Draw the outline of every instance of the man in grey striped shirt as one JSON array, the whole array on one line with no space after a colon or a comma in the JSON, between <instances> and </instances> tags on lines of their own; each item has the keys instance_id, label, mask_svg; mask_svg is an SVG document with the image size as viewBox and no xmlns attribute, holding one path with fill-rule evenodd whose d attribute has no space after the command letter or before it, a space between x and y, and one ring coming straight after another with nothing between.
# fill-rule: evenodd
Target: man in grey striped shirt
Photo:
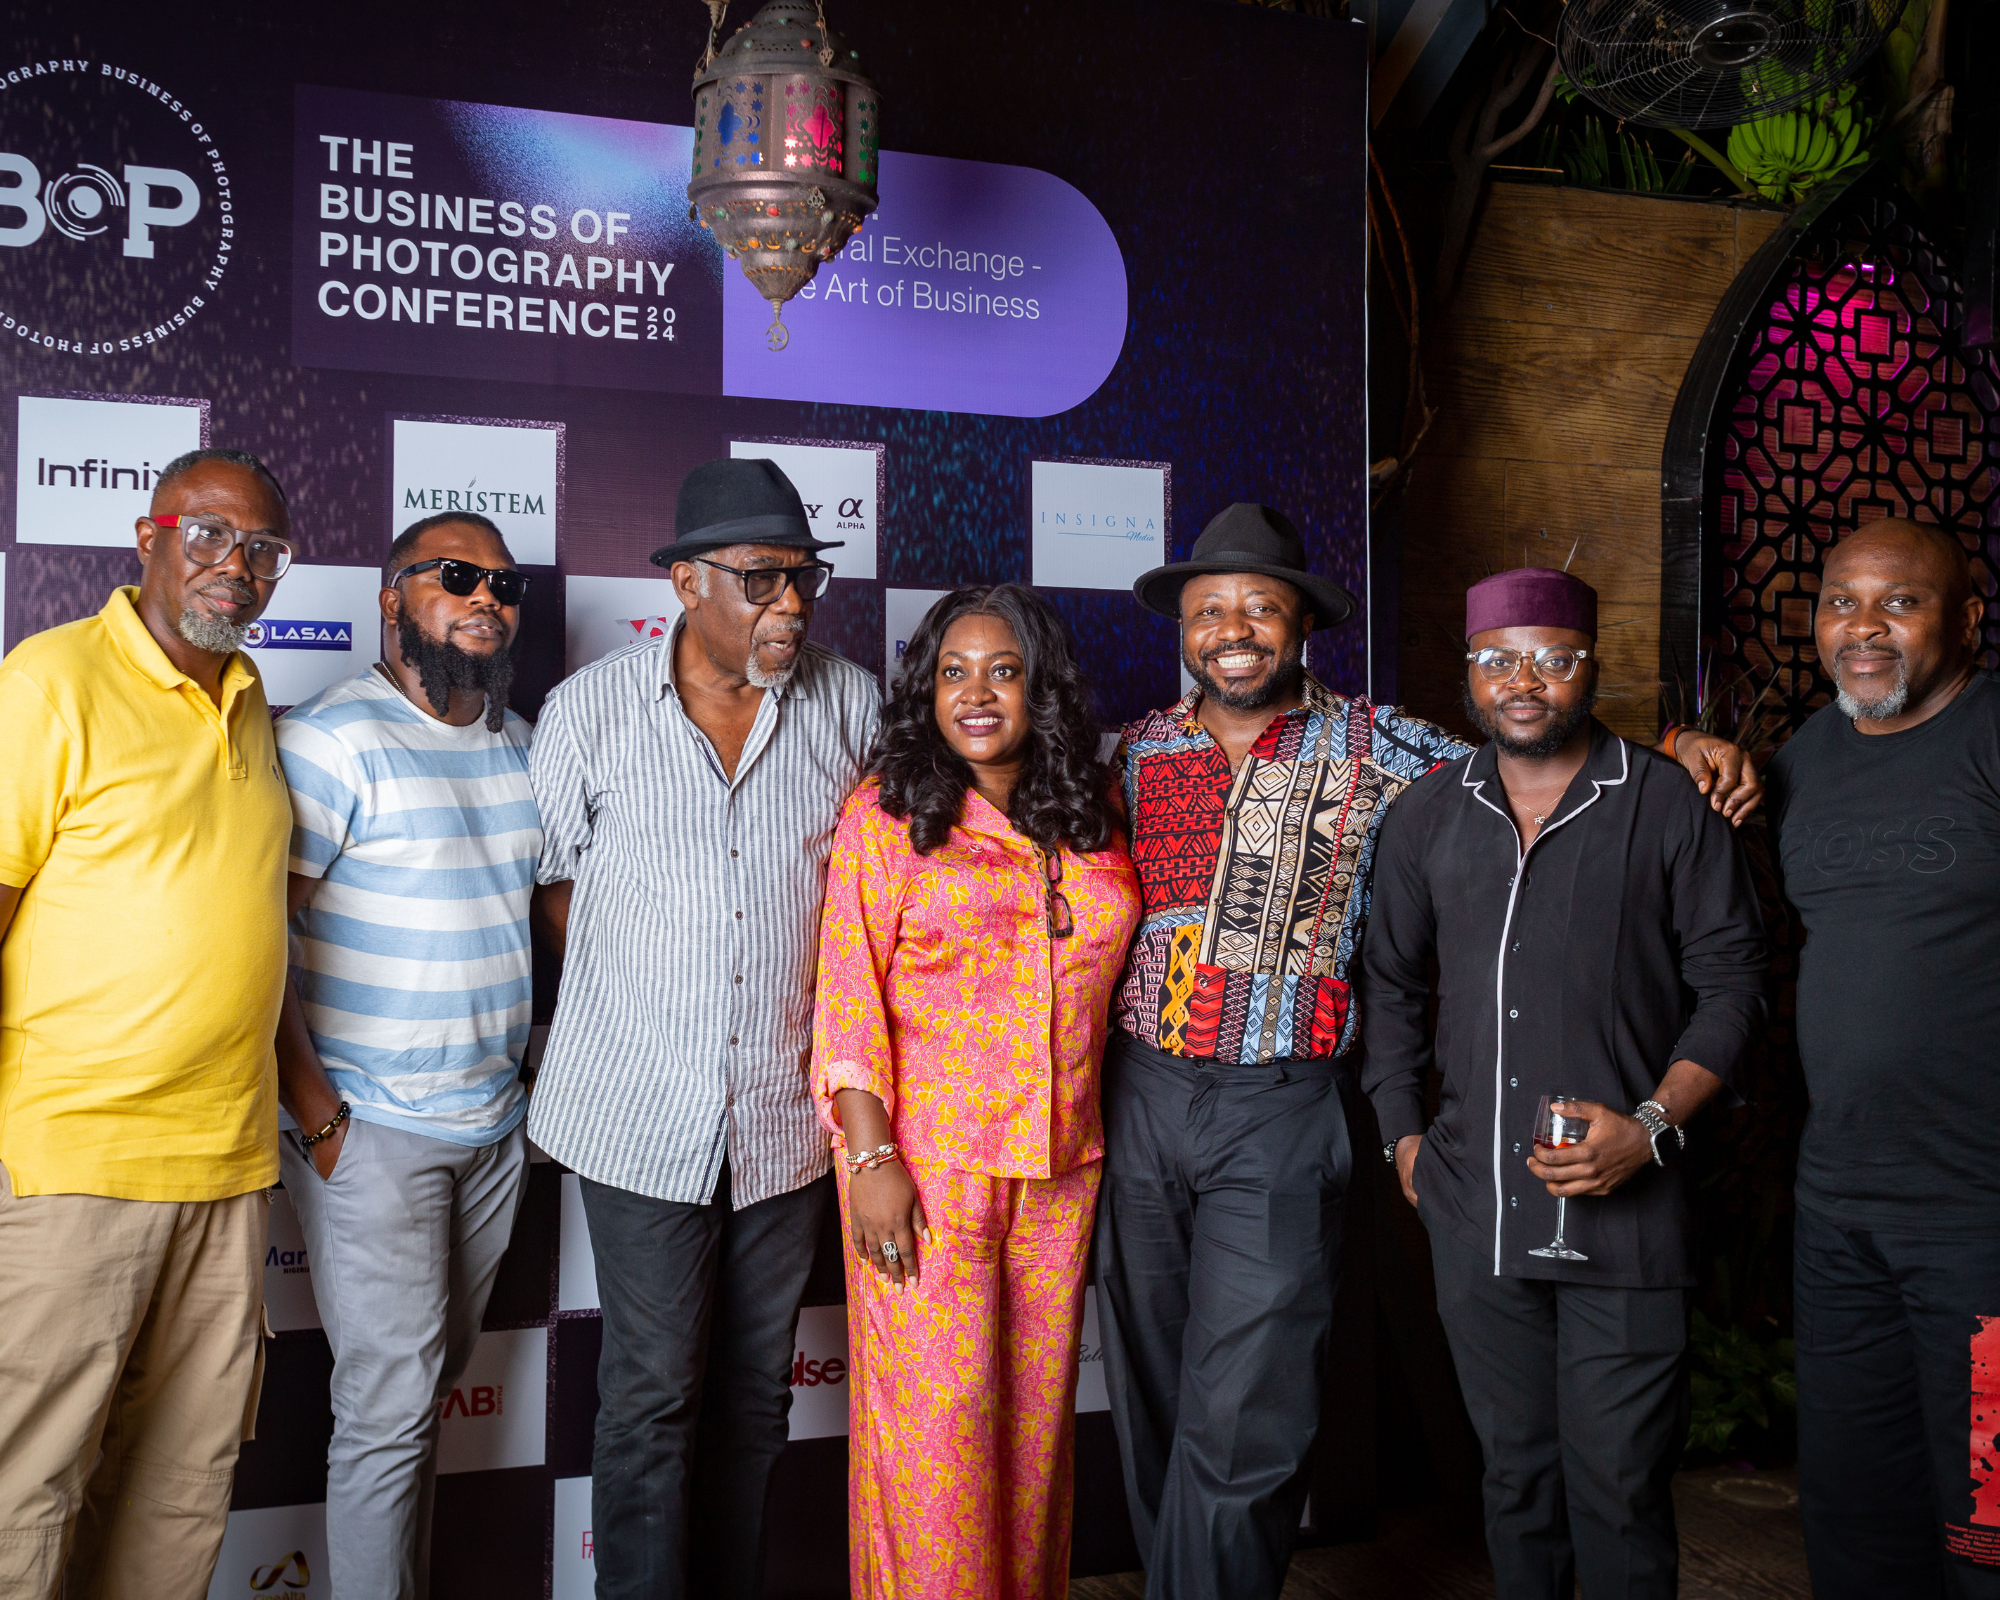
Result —
<instances>
[{"instance_id":1,"label":"man in grey striped shirt","mask_svg":"<svg viewBox=\"0 0 2000 1600\"><path fill-rule=\"evenodd\" d=\"M543 822L543 933L565 958L559 1001L529 1115L531 1139L579 1173L604 1316L591 1501L598 1600L752 1596L758 1591L762 1517L770 1471L785 1442L798 1306L832 1199L829 1145L808 1092L808 1051L824 872L841 807L859 779L880 718L880 694L873 676L805 639L812 610L830 575L796 490L770 460L719 460L695 467L679 493L675 542L651 558L669 569L686 615L666 639L635 644L578 672L549 696L534 740L530 771Z\"/></svg>"}]
</instances>

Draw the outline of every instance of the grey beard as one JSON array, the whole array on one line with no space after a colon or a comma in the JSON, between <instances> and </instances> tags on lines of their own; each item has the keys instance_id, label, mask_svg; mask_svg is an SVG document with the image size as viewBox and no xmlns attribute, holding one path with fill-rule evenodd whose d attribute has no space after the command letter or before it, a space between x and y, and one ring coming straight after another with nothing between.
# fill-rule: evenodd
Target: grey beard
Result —
<instances>
[{"instance_id":1,"label":"grey beard","mask_svg":"<svg viewBox=\"0 0 2000 1600\"><path fill-rule=\"evenodd\" d=\"M231 623L214 614L189 607L182 610L174 623L175 632L185 641L198 650L226 656L242 648L252 625Z\"/></svg>"},{"instance_id":2,"label":"grey beard","mask_svg":"<svg viewBox=\"0 0 2000 1600\"><path fill-rule=\"evenodd\" d=\"M795 673L801 656L795 656L793 664L778 672L771 672L764 669L758 663L754 642L745 665L745 678L751 686L767 691L781 689Z\"/></svg>"},{"instance_id":3,"label":"grey beard","mask_svg":"<svg viewBox=\"0 0 2000 1600\"><path fill-rule=\"evenodd\" d=\"M1901 715L1907 707L1909 699L1909 686L1906 667L1900 663L1895 683L1884 694L1872 701L1863 701L1843 688L1837 688L1836 703L1841 712L1855 721L1892 719Z\"/></svg>"}]
</instances>

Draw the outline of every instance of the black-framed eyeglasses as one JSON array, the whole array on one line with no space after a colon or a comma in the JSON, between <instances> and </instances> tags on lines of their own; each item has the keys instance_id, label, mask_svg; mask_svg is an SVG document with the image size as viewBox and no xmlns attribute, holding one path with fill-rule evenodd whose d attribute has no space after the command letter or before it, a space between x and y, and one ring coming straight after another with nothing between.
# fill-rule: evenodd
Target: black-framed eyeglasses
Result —
<instances>
[{"instance_id":1,"label":"black-framed eyeglasses","mask_svg":"<svg viewBox=\"0 0 2000 1600\"><path fill-rule=\"evenodd\" d=\"M246 569L254 577L272 582L284 575L294 557L291 544L270 530L238 530L221 518L205 515L196 516L165 515L148 518L157 526L181 532L183 552L192 563L205 568L220 565L239 544L244 548Z\"/></svg>"},{"instance_id":2,"label":"black-framed eyeglasses","mask_svg":"<svg viewBox=\"0 0 2000 1600\"><path fill-rule=\"evenodd\" d=\"M1530 663L1533 671L1542 681L1552 683L1567 682L1573 677L1580 663L1589 657L1588 649L1557 646L1548 646L1529 652L1493 647L1467 652L1465 659L1473 664L1486 680L1493 683L1507 682L1516 675L1525 659Z\"/></svg>"},{"instance_id":3,"label":"black-framed eyeglasses","mask_svg":"<svg viewBox=\"0 0 2000 1600\"><path fill-rule=\"evenodd\" d=\"M695 557L701 564L732 574L742 581L746 601L753 605L768 605L777 601L788 580L801 600L808 603L817 600L825 591L834 570L830 565L818 561L799 566L739 569L705 558Z\"/></svg>"},{"instance_id":4,"label":"black-framed eyeglasses","mask_svg":"<svg viewBox=\"0 0 2000 1600\"><path fill-rule=\"evenodd\" d=\"M390 580L390 587L396 586L407 576L435 569L446 592L455 596L469 596L484 580L495 602L501 606L514 607L522 604L530 577L516 569L489 569L457 558L432 558L400 569Z\"/></svg>"},{"instance_id":5,"label":"black-framed eyeglasses","mask_svg":"<svg viewBox=\"0 0 2000 1600\"><path fill-rule=\"evenodd\" d=\"M1038 846L1037 851L1041 858L1045 879L1046 896L1047 932L1051 939L1069 938L1074 932L1073 913L1070 904L1057 886L1062 878L1061 850L1047 850Z\"/></svg>"}]
</instances>

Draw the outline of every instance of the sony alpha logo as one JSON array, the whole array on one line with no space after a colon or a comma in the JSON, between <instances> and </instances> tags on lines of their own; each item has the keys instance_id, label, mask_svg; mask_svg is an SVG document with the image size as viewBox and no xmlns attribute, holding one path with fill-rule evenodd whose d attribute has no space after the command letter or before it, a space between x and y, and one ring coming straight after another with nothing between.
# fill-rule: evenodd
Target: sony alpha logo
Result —
<instances>
[{"instance_id":1,"label":"sony alpha logo","mask_svg":"<svg viewBox=\"0 0 2000 1600\"><path fill-rule=\"evenodd\" d=\"M19 253L0 258L0 332L72 355L129 352L166 338L202 311L227 269L235 237L234 200L226 165L212 135L171 92L137 72L105 62L67 58L28 63L0 75L0 249Z\"/></svg>"},{"instance_id":2,"label":"sony alpha logo","mask_svg":"<svg viewBox=\"0 0 2000 1600\"><path fill-rule=\"evenodd\" d=\"M244 641L247 648L336 651L348 652L352 650L352 625L344 621L300 621L267 619L251 625Z\"/></svg>"}]
</instances>

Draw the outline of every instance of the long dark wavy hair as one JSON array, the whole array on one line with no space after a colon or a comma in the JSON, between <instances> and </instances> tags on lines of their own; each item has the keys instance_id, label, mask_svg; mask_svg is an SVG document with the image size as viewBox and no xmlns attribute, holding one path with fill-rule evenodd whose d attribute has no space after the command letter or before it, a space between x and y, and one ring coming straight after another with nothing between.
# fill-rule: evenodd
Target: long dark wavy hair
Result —
<instances>
[{"instance_id":1,"label":"long dark wavy hair","mask_svg":"<svg viewBox=\"0 0 2000 1600\"><path fill-rule=\"evenodd\" d=\"M881 807L891 817L908 820L913 848L926 856L942 845L959 818L973 776L969 765L948 745L935 717L936 672L942 644L950 625L965 616L990 616L1005 622L1018 641L1025 667L1026 705L1032 729L1027 757L1011 796L1007 818L1022 834L1047 850L1065 844L1081 853L1104 849L1121 823L1107 769L1097 756L1100 732L1089 708L1088 685L1060 618L1047 602L1025 586L963 586L942 597L930 610L909 640L901 675L891 695L870 764L879 781Z\"/></svg>"}]
</instances>

